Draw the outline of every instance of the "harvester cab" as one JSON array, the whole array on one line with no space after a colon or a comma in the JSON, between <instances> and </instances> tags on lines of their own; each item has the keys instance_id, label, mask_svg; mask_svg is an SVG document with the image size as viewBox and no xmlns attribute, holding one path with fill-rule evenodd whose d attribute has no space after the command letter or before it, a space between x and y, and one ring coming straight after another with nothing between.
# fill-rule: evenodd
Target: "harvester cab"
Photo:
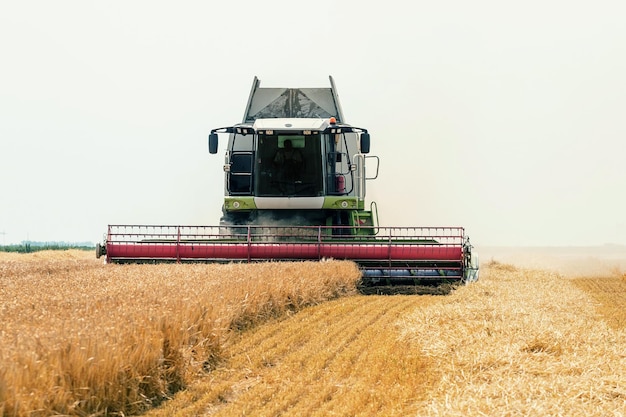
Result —
<instances>
[{"instance_id":1,"label":"harvester cab","mask_svg":"<svg viewBox=\"0 0 626 417\"><path fill-rule=\"evenodd\" d=\"M218 153L218 133L228 134L224 167L225 177L222 225L244 225L345 226L342 232L352 234L371 234L377 222L375 204L365 207L366 182L377 177L378 157L369 156L370 136L366 129L345 124L332 77L330 88L261 88L259 80L255 77L242 123L236 125L212 130L209 136L209 153ZM374 161L373 175L366 176L366 161Z\"/></svg>"},{"instance_id":2,"label":"harvester cab","mask_svg":"<svg viewBox=\"0 0 626 417\"><path fill-rule=\"evenodd\" d=\"M217 154L221 135L226 140L223 214L218 226L174 226L110 225L103 244L97 246L97 257L106 255L106 262L234 262L320 260L326 258L354 260L362 271L363 284L372 286L474 281L478 279L478 259L462 227L384 227L379 224L377 204L366 204L366 183L378 177L379 159L370 154L370 135L367 129L349 125L345 121L333 80L330 76L330 88L262 88L255 76L242 123L211 130L208 142L209 154Z\"/></svg>"}]
</instances>

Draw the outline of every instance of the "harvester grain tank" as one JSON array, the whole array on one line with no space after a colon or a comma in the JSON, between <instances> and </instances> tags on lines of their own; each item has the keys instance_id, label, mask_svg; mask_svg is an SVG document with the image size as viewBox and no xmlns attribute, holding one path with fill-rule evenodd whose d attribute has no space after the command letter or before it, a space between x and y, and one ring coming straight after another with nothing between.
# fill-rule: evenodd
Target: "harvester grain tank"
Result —
<instances>
[{"instance_id":1,"label":"harvester grain tank","mask_svg":"<svg viewBox=\"0 0 626 417\"><path fill-rule=\"evenodd\" d=\"M478 279L478 260L462 227L384 227L379 224L377 204L365 201L367 184L378 176L379 158L370 154L370 136L367 129L346 124L332 76L329 88L262 88L255 76L242 123L214 129L209 134L209 153L218 153L220 135L226 139L223 213L219 226L166 226L110 225L103 245L98 245L97 256L106 255L107 262L226 262L235 261L347 259L355 261L361 269L364 283L373 285L455 281L469 282Z\"/></svg>"}]
</instances>

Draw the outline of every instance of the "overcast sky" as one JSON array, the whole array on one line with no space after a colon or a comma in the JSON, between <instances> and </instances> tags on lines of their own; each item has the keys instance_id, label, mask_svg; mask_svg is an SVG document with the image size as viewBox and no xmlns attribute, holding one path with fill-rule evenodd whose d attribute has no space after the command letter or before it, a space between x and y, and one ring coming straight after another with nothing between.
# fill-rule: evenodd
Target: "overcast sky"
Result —
<instances>
[{"instance_id":1,"label":"overcast sky","mask_svg":"<svg viewBox=\"0 0 626 417\"><path fill-rule=\"evenodd\" d=\"M380 156L380 178L368 184L368 199L378 202L381 225L432 226L464 226L475 245L579 245L626 244L626 4L622 0L604 1L531 0L522 2L496 1L313 1L79 1L5 1L0 4L0 229L0 243L18 243L24 240L100 241L108 224L218 224L223 196L223 155L209 155L206 140L210 129L240 122L255 74L264 87L328 87L328 75L334 76L347 122L370 130L373 154Z\"/></svg>"}]
</instances>

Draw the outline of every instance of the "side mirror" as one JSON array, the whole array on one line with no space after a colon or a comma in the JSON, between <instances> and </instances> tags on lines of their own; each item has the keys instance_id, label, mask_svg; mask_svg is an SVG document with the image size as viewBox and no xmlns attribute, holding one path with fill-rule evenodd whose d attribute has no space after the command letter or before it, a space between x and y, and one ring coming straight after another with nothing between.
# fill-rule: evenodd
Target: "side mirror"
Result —
<instances>
[{"instance_id":1,"label":"side mirror","mask_svg":"<svg viewBox=\"0 0 626 417\"><path fill-rule=\"evenodd\" d=\"M211 154L216 154L218 149L218 134L214 132L213 132L209 134L208 146L210 155Z\"/></svg>"},{"instance_id":2,"label":"side mirror","mask_svg":"<svg viewBox=\"0 0 626 417\"><path fill-rule=\"evenodd\" d=\"M370 137L369 133L362 133L360 136L360 149L361 153L366 154L370 152Z\"/></svg>"}]
</instances>

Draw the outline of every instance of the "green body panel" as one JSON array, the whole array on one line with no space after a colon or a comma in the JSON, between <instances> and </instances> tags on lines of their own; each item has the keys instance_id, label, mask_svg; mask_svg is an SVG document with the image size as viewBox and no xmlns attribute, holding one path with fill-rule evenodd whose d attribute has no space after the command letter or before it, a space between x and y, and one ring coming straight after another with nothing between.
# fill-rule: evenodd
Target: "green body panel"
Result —
<instances>
[{"instance_id":1,"label":"green body panel","mask_svg":"<svg viewBox=\"0 0 626 417\"><path fill-rule=\"evenodd\" d=\"M336 210L362 210L364 207L364 202L353 196L325 196L324 199L323 209Z\"/></svg>"},{"instance_id":2,"label":"green body panel","mask_svg":"<svg viewBox=\"0 0 626 417\"><path fill-rule=\"evenodd\" d=\"M229 211L250 211L256 209L256 205L253 196L238 196L236 197L225 197L224 202L224 210Z\"/></svg>"},{"instance_id":3,"label":"green body panel","mask_svg":"<svg viewBox=\"0 0 626 417\"><path fill-rule=\"evenodd\" d=\"M377 233L375 226L377 221L373 212L363 209L363 201L353 196L325 196L321 209L298 210L294 209L268 209L262 210L257 208L253 196L233 196L224 198L224 211L234 216L242 215L246 217L231 217L229 221L234 221L238 224L254 223L255 216L270 212L274 216L288 216L293 215L306 216L305 212L318 212L322 217L316 216L308 217L312 224L320 224L328 226L342 225L349 236L373 236ZM341 222L334 222L339 218L343 219ZM338 218L337 213L344 213ZM333 231L329 228L328 233Z\"/></svg>"},{"instance_id":4,"label":"green body panel","mask_svg":"<svg viewBox=\"0 0 626 417\"><path fill-rule=\"evenodd\" d=\"M325 196L322 209L329 210L364 210L364 202L353 196ZM249 211L257 209L253 196L233 196L224 198L224 209L228 211ZM238 202L238 206L234 204Z\"/></svg>"}]
</instances>

